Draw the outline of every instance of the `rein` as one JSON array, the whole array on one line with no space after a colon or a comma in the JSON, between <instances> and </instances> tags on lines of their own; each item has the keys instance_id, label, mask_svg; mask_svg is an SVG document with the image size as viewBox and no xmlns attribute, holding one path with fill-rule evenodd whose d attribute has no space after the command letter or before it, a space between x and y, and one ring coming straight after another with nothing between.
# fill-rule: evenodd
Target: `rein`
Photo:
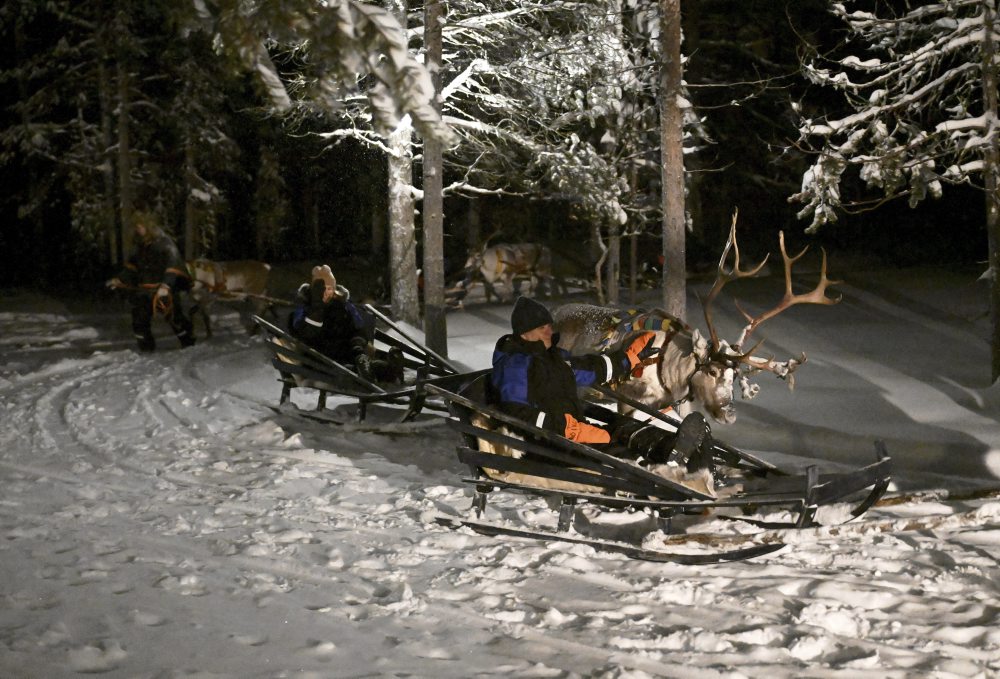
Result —
<instances>
[{"instance_id":1,"label":"rein","mask_svg":"<svg viewBox=\"0 0 1000 679\"><path fill-rule=\"evenodd\" d=\"M173 295L169 293L165 296L159 296L154 293L160 286L159 282L152 284L141 284L138 286L119 286L113 289L130 292L138 292L152 294L151 306L153 315L160 315L167 319L171 318L174 310Z\"/></svg>"}]
</instances>

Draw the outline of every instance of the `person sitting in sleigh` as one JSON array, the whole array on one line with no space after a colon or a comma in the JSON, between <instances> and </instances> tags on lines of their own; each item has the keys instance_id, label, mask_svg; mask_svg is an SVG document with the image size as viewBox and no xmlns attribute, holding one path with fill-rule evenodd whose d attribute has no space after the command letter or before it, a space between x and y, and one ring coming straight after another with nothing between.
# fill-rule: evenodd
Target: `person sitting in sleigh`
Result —
<instances>
[{"instance_id":1,"label":"person sitting in sleigh","mask_svg":"<svg viewBox=\"0 0 1000 679\"><path fill-rule=\"evenodd\" d=\"M639 364L651 348L654 333L642 332L625 349L575 356L558 347L558 335L554 333L552 315L545 306L527 297L521 297L516 300L511 316L512 333L504 335L498 340L493 354L491 379L494 397L504 412L575 441L597 447L617 456L635 460L649 466L674 462L690 472L711 468L711 430L701 413L692 412L683 419L675 433L626 416L620 416L608 425L597 425L585 420L583 402L577 393L580 387L605 384L626 375Z\"/></svg>"},{"instance_id":2,"label":"person sitting in sleigh","mask_svg":"<svg viewBox=\"0 0 1000 679\"><path fill-rule=\"evenodd\" d=\"M404 356L397 347L385 352L378 352L374 346L375 320L369 312L351 303L349 289L338 284L328 264L313 267L311 283L303 283L298 292L299 306L290 314L288 325L290 333L314 349L347 367L353 367L361 377L372 382L402 383L404 379Z\"/></svg>"}]
</instances>

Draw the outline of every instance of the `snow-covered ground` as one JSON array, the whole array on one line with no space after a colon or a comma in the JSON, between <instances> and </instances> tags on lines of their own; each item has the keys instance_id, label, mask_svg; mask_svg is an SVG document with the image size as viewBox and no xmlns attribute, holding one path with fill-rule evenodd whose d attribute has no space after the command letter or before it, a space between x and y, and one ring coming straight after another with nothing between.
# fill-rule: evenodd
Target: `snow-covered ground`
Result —
<instances>
[{"instance_id":1,"label":"snow-covered ground","mask_svg":"<svg viewBox=\"0 0 1000 679\"><path fill-rule=\"evenodd\" d=\"M1000 391L989 387L985 292L971 272L921 271L849 274L838 307L796 307L763 327L767 350L780 356L808 352L793 393L775 379L761 379L761 396L738 404L739 422L715 430L720 438L786 465L859 466L874 460L873 439L884 439L893 455L898 489L939 489L938 499L877 507L860 522L782 534L789 550L742 563L694 567L638 561L576 545L487 537L437 526L434 515L466 516L471 499L454 452L455 438L438 419L388 433L322 423L272 409L280 390L259 339L244 336L233 313L218 320L216 337L182 352L159 325L161 351L147 356L133 352L124 308L75 312L50 298L0 293L0 676L52 678L98 673L113 677L472 677L1000 677L1000 499L951 500L946 496L1000 485ZM450 355L470 368L486 367L495 338L506 330L510 306L479 304L449 315ZM492 501L489 518L551 521L552 513L540 499L500 495ZM779 297L781 282L772 278L743 284L738 293L752 310ZM717 312L723 336L735 335L738 320L730 303ZM624 532L645 520L641 515L595 517ZM701 531L732 532L733 524L705 518ZM350 420L351 405L333 400L334 414ZM705 289L692 285L691 319L701 326L694 294ZM297 406L312 409L314 396L300 395Z\"/></svg>"}]
</instances>

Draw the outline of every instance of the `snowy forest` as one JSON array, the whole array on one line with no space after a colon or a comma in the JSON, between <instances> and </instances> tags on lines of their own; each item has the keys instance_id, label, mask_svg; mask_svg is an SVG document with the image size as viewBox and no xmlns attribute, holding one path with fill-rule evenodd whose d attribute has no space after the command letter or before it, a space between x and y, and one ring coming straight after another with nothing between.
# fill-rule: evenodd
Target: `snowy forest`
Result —
<instances>
[{"instance_id":1,"label":"snowy forest","mask_svg":"<svg viewBox=\"0 0 1000 679\"><path fill-rule=\"evenodd\" d=\"M764 679L986 679L1000 675L1000 167L997 136L997 0L7 0L0 4L0 677L650 677ZM607 364L621 354L624 385L650 385L666 398L640 412L658 447L690 408L711 418L700 453L712 445L708 467L624 460L493 408L468 388L471 376L500 373L494 346L544 330L572 335ZM175 325L168 283L112 290L134 242L162 224L192 273L229 263L270 278L253 323L246 307L220 301L191 327ZM288 329L307 292L348 298L379 320L352 369L306 347ZM477 263L491 243L551 252L551 277L539 289L498 280L492 299ZM381 351L414 350L392 386L369 371ZM595 336L594 318L626 320L628 351ZM637 326L657 322L658 357L642 354ZM552 324L514 331L517 306ZM580 396L610 404L627 392L619 385Z\"/></svg>"},{"instance_id":2,"label":"snowy forest","mask_svg":"<svg viewBox=\"0 0 1000 679\"><path fill-rule=\"evenodd\" d=\"M86 292L114 273L128 250L133 210L156 212L189 259L258 259L273 263L347 259L367 274L353 281L371 299L390 300L396 314L416 323L419 269L424 273L428 317L440 307L440 288L457 277L469 251L489 239L545 243L555 251L557 275L590 280L601 300L618 302L640 277L663 288L665 307L681 313L685 277L712 268L725 240L732 211L741 210L741 243L751 254L767 252L783 229L792 247L818 241L837 260L896 266L979 262L984 272L996 269L995 136L996 89L993 0L936 2L641 2L636 0L387 2L287 0L259 5L230 0L79 2L16 0L0 8L5 54L1 68L8 100L0 124L3 182L0 284Z\"/></svg>"}]
</instances>

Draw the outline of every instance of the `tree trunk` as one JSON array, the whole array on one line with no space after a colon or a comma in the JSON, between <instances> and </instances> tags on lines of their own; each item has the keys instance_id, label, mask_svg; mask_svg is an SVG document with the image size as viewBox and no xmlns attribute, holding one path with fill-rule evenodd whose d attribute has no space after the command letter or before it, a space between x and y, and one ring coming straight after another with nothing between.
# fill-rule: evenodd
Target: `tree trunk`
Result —
<instances>
[{"instance_id":1,"label":"tree trunk","mask_svg":"<svg viewBox=\"0 0 1000 679\"><path fill-rule=\"evenodd\" d=\"M319 217L318 202L318 196L320 192L317 187L318 182L318 178L308 174L304 177L301 193L301 202L303 214L303 224L305 233L310 234L313 238L318 232ZM309 254L318 254L318 252L314 251Z\"/></svg>"},{"instance_id":2,"label":"tree trunk","mask_svg":"<svg viewBox=\"0 0 1000 679\"><path fill-rule=\"evenodd\" d=\"M384 193L379 192L377 196L373 197L371 213L371 246L369 254L377 261L384 261L386 250L387 233L386 235L387 210Z\"/></svg>"},{"instance_id":3,"label":"tree trunk","mask_svg":"<svg viewBox=\"0 0 1000 679\"><path fill-rule=\"evenodd\" d=\"M481 225L480 204L478 199L474 198L468 199L466 215L466 238L465 242L467 253L471 253L480 245L481 233Z\"/></svg>"},{"instance_id":4,"label":"tree trunk","mask_svg":"<svg viewBox=\"0 0 1000 679\"><path fill-rule=\"evenodd\" d=\"M607 286L607 294L608 302L613 305L617 305L620 300L620 293L619 288L621 240L620 236L621 226L616 222L609 226L608 249L606 266Z\"/></svg>"},{"instance_id":5,"label":"tree trunk","mask_svg":"<svg viewBox=\"0 0 1000 679\"><path fill-rule=\"evenodd\" d=\"M416 245L414 219L414 204L412 192L412 151L411 146L412 128L409 116L406 116L389 138L390 153L389 157L388 192L390 271L391 303L394 317L417 326L420 318L417 286Z\"/></svg>"},{"instance_id":6,"label":"tree trunk","mask_svg":"<svg viewBox=\"0 0 1000 679\"><path fill-rule=\"evenodd\" d=\"M641 226L631 230L629 237L629 303L635 306L637 299L638 277L638 238L641 231ZM634 200L635 195L637 191L638 179L638 169L637 164L633 162L630 169L629 178L629 186L630 200Z\"/></svg>"},{"instance_id":7,"label":"tree trunk","mask_svg":"<svg viewBox=\"0 0 1000 679\"><path fill-rule=\"evenodd\" d=\"M189 138L184 144L185 160L184 170L185 174L185 201L184 224L184 256L186 261L192 261L198 253L195 246L198 242L197 225L197 208L193 193L195 173L194 158L194 150Z\"/></svg>"},{"instance_id":8,"label":"tree trunk","mask_svg":"<svg viewBox=\"0 0 1000 679\"><path fill-rule=\"evenodd\" d=\"M111 150L114 146L113 102L112 85L106 64L101 60L98 70L98 80L100 109L102 150L101 156L103 160L101 171L104 194L101 199L102 213L107 235L107 251L111 265L119 265L122 261L122 253L119 248L119 223L114 206L115 184L114 170L115 166L114 158Z\"/></svg>"},{"instance_id":9,"label":"tree trunk","mask_svg":"<svg viewBox=\"0 0 1000 679\"><path fill-rule=\"evenodd\" d=\"M42 244L46 242L43 220L40 209L34 205L23 217L30 222L30 230L35 235L27 241L27 251L23 253L29 261L38 262L43 265L40 272L44 277L48 272L43 263L47 260L43 257ZM27 59L28 49L27 40L24 28L24 21L22 13L18 11L14 31L14 55L17 63L22 63L22 59ZM28 187L35 187L38 183L34 160L29 157L24 157L24 167L26 174L25 180ZM26 78L23 69L17 69L17 96L19 101L26 102L29 98ZM31 138L31 120L27 111L28 107L22 107L20 113L21 123L26 137Z\"/></svg>"},{"instance_id":10,"label":"tree trunk","mask_svg":"<svg viewBox=\"0 0 1000 679\"><path fill-rule=\"evenodd\" d=\"M662 278L663 310L684 320L686 313L686 263L683 154L682 149L682 112L678 101L681 95L682 73L680 48L681 40L681 23L680 0L660 0L661 22L661 61L659 93L663 225L663 247L664 263Z\"/></svg>"},{"instance_id":11,"label":"tree trunk","mask_svg":"<svg viewBox=\"0 0 1000 679\"><path fill-rule=\"evenodd\" d=\"M637 301L638 275L638 242L639 232L635 231L630 236L629 264L630 276L629 282L630 292L630 304L635 305Z\"/></svg>"},{"instance_id":12,"label":"tree trunk","mask_svg":"<svg viewBox=\"0 0 1000 679\"><path fill-rule=\"evenodd\" d=\"M407 114L388 138L388 218L391 308L395 318L417 326L420 318L418 285L413 190L412 147L412 122ZM394 11L402 27L407 27L408 0L394 0Z\"/></svg>"},{"instance_id":13,"label":"tree trunk","mask_svg":"<svg viewBox=\"0 0 1000 679\"><path fill-rule=\"evenodd\" d=\"M122 226L122 238L123 252L130 253L132 249L133 231L133 192L131 172L130 133L130 111L129 78L127 68L119 61L118 72L118 97L119 101L118 130L118 155L119 209Z\"/></svg>"},{"instance_id":14,"label":"tree trunk","mask_svg":"<svg viewBox=\"0 0 1000 679\"><path fill-rule=\"evenodd\" d=\"M997 76L995 69L996 47L993 36L996 15L993 0L984 0L984 36L982 57L984 113L988 129L992 133L988 136L989 142L985 149L983 170L986 201L986 226L988 237L988 256L990 279L991 351L991 383L995 383L1000 377L1000 197L998 193L998 174L1000 170L1000 151L998 145L997 115L998 111Z\"/></svg>"},{"instance_id":15,"label":"tree trunk","mask_svg":"<svg viewBox=\"0 0 1000 679\"><path fill-rule=\"evenodd\" d=\"M595 224L593 228L593 240L594 246L600 253L600 254L594 266L595 288L598 298L598 305L604 305L606 301L602 272L607 256L608 250L602 239L601 228L599 224Z\"/></svg>"},{"instance_id":16,"label":"tree trunk","mask_svg":"<svg viewBox=\"0 0 1000 679\"><path fill-rule=\"evenodd\" d=\"M426 345L430 350L447 357L447 330L444 289L443 216L443 171L442 144L437 140L429 137L424 139L423 152L423 261L424 328ZM443 16L443 8L440 0L426 0L424 7L425 64L430 72L435 92L434 104L439 114L441 110L440 94L441 90L442 30L440 20Z\"/></svg>"}]
</instances>

